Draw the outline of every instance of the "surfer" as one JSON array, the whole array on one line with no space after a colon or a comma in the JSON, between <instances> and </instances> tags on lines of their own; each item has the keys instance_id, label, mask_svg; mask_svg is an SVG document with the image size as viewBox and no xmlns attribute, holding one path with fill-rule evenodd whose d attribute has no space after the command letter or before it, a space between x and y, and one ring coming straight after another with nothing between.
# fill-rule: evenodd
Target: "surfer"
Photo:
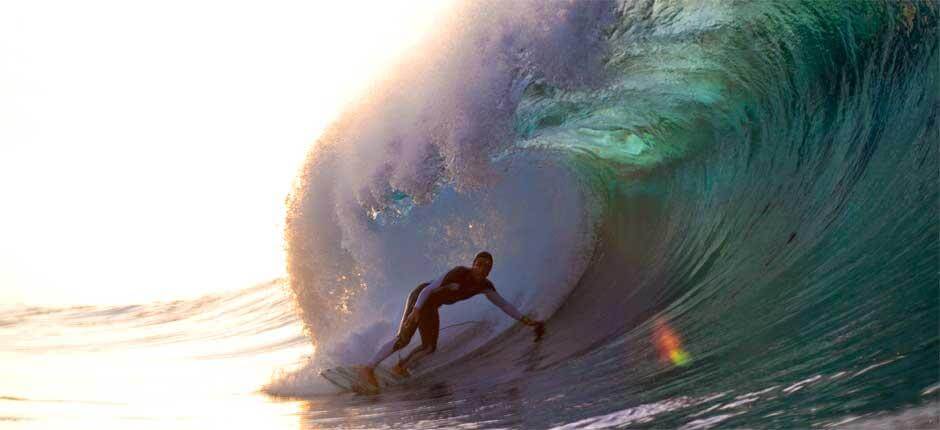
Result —
<instances>
[{"instance_id":1,"label":"surfer","mask_svg":"<svg viewBox=\"0 0 940 430\"><path fill-rule=\"evenodd\" d=\"M476 255L471 268L457 266L433 282L419 284L408 296L397 336L382 347L376 354L372 361L359 369L361 379L378 388L378 383L373 369L393 353L408 345L417 329L420 333L422 344L394 366L391 371L401 377L409 376L408 368L435 351L439 332L439 319L438 308L443 305L450 305L482 293L491 302L512 318L534 328L537 341L544 332L544 323L523 315L497 292L492 282L487 279L493 264L492 254L484 251Z\"/></svg>"}]
</instances>

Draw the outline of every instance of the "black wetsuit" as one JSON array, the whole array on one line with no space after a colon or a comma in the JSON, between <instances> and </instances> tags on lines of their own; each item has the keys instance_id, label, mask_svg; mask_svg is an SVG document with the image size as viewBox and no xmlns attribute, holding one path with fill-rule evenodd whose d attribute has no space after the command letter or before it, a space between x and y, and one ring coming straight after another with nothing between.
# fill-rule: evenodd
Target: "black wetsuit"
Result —
<instances>
[{"instance_id":1,"label":"black wetsuit","mask_svg":"<svg viewBox=\"0 0 940 430\"><path fill-rule=\"evenodd\" d=\"M442 287L430 293L420 310L421 313L417 324L406 324L408 315L412 312L421 293L431 283L423 283L418 286L409 294L398 332L398 338L396 342L396 349L403 347L409 343L416 329L420 331L422 346L432 352L436 349L439 331L439 315L438 310L440 306L453 304L462 301L489 290L495 290L494 285L486 278L479 281L475 280L471 269L463 266L457 266L448 272L443 278L440 284Z\"/></svg>"}]
</instances>

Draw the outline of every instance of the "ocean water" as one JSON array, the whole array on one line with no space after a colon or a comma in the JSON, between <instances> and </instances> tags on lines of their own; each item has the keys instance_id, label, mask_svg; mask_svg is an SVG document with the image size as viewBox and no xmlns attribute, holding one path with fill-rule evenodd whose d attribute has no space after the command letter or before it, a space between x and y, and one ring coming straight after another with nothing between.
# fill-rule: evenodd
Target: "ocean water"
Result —
<instances>
[{"instance_id":1,"label":"ocean water","mask_svg":"<svg viewBox=\"0 0 940 430\"><path fill-rule=\"evenodd\" d=\"M432 428L683 428L936 427L940 422L940 236L937 3L923 1L637 1L613 2L475 2L460 6L325 133L312 150L289 201L286 228L289 279L203 300L118 307L4 308L0 325L0 427L138 426L167 427ZM548 324L542 342L480 298L442 309L441 346L408 383L373 397L340 392L317 376L320 368L366 361L393 333L407 292L486 248L496 257L490 279L507 299Z\"/></svg>"}]
</instances>

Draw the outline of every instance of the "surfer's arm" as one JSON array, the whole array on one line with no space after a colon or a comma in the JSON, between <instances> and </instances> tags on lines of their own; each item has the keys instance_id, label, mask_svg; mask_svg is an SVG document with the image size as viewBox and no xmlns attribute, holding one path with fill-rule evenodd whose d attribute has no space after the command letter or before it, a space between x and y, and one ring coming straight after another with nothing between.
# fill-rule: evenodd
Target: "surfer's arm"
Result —
<instances>
[{"instance_id":1,"label":"surfer's arm","mask_svg":"<svg viewBox=\"0 0 940 430\"><path fill-rule=\"evenodd\" d=\"M443 280L443 276L442 276L423 289L419 295L412 311L413 313L419 310L425 303L432 292L440 287Z\"/></svg>"},{"instance_id":2,"label":"surfer's arm","mask_svg":"<svg viewBox=\"0 0 940 430\"><path fill-rule=\"evenodd\" d=\"M513 305L508 302L494 289L490 289L484 293L489 301L501 309L504 313L528 326L534 327L535 333L535 341L539 341L542 337L544 333L544 322L530 318L527 316L521 314Z\"/></svg>"},{"instance_id":3,"label":"surfer's arm","mask_svg":"<svg viewBox=\"0 0 940 430\"><path fill-rule=\"evenodd\" d=\"M422 290L417 299L414 307L412 312L416 314L418 313L432 293L442 288L448 287L441 284L446 276L446 274L440 277L433 282Z\"/></svg>"},{"instance_id":4,"label":"surfer's arm","mask_svg":"<svg viewBox=\"0 0 940 430\"><path fill-rule=\"evenodd\" d=\"M522 315L517 308L507 301L494 289L489 289L484 293L488 300L499 308L505 313L514 319L525 322L526 317Z\"/></svg>"}]
</instances>

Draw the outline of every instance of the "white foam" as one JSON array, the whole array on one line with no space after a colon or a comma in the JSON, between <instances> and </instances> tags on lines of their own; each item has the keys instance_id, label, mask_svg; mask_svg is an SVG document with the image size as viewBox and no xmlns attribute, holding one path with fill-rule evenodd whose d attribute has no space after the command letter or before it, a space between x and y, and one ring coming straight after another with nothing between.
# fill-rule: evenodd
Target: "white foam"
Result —
<instances>
[{"instance_id":1,"label":"white foam","mask_svg":"<svg viewBox=\"0 0 940 430\"><path fill-rule=\"evenodd\" d=\"M560 86L593 85L602 78L603 31L613 18L613 5L605 2L546 3L539 1L501 2L469 3L441 26L443 32L420 48L422 57L408 59L367 99L353 109L318 143L291 199L287 231L291 284L306 325L319 349L315 362L299 373L310 373L333 362L365 362L383 340L393 336L405 297L418 283L431 280L457 264L470 265L472 256L484 248L496 255L492 279L500 293L522 310L545 318L555 311L576 283L593 251L593 221L589 201L576 177L557 159L536 149L514 152L513 114L527 84L537 79ZM480 297L442 310L442 326L470 320L490 321L496 332L513 322ZM390 199L394 191L407 193L413 206ZM309 382L307 377L296 374L281 381Z\"/></svg>"}]
</instances>

